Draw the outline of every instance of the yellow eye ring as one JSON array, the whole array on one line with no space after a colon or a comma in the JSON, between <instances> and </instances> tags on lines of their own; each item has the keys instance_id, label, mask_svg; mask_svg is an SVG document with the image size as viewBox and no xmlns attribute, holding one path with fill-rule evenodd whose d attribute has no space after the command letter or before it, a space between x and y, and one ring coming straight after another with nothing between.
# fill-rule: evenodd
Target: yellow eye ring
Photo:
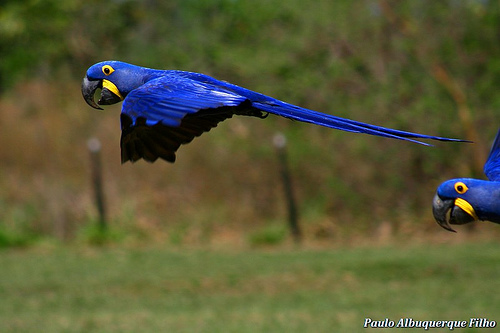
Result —
<instances>
[{"instance_id":1,"label":"yellow eye ring","mask_svg":"<svg viewBox=\"0 0 500 333\"><path fill-rule=\"evenodd\" d=\"M461 194L465 194L463 193L467 192L468 188L463 182L459 182L455 183L454 187L457 193Z\"/></svg>"},{"instance_id":2,"label":"yellow eye ring","mask_svg":"<svg viewBox=\"0 0 500 333\"><path fill-rule=\"evenodd\" d=\"M114 71L113 67L112 67L109 65L104 65L102 68L102 72L107 76L113 73Z\"/></svg>"}]
</instances>

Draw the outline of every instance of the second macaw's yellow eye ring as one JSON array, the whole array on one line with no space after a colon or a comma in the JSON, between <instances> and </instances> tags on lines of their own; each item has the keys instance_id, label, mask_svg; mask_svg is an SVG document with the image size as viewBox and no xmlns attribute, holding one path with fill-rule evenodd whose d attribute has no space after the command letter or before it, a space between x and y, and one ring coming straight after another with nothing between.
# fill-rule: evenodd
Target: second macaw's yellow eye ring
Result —
<instances>
[{"instance_id":1,"label":"second macaw's yellow eye ring","mask_svg":"<svg viewBox=\"0 0 500 333\"><path fill-rule=\"evenodd\" d=\"M114 71L113 67L112 67L109 65L104 65L102 68L103 73L107 76L113 73Z\"/></svg>"},{"instance_id":2,"label":"second macaw's yellow eye ring","mask_svg":"<svg viewBox=\"0 0 500 333\"><path fill-rule=\"evenodd\" d=\"M459 182L455 183L454 187L457 193L461 194L465 194L463 193L467 192L468 188L463 182Z\"/></svg>"}]
</instances>

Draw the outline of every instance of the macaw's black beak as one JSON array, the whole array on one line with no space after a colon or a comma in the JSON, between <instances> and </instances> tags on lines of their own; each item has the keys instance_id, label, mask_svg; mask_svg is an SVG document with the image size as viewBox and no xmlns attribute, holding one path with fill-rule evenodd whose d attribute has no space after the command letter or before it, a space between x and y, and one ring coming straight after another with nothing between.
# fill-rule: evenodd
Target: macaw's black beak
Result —
<instances>
[{"instance_id":1,"label":"macaw's black beak","mask_svg":"<svg viewBox=\"0 0 500 333\"><path fill-rule=\"evenodd\" d=\"M451 228L450 224L459 225L468 223L477 220L477 217L475 212L471 205L466 201L462 199L442 199L437 193L433 200L433 213L434 217L439 225L445 229L452 232L457 232Z\"/></svg>"},{"instance_id":2,"label":"macaw's black beak","mask_svg":"<svg viewBox=\"0 0 500 333\"><path fill-rule=\"evenodd\" d=\"M81 87L83 97L87 104L96 109L98 109L102 110L102 109L99 105L95 103L94 98L95 91L100 88L102 89L102 80L90 80L86 77L84 77L82 84L82 89Z\"/></svg>"},{"instance_id":3,"label":"macaw's black beak","mask_svg":"<svg viewBox=\"0 0 500 333\"><path fill-rule=\"evenodd\" d=\"M98 105L109 105L117 103L123 100L123 97L117 87L111 82L107 80L89 80L86 76L82 83L82 94L85 100L91 107L102 110L102 108ZM98 102L96 104L94 100L94 95L97 89L101 89L101 96Z\"/></svg>"}]
</instances>

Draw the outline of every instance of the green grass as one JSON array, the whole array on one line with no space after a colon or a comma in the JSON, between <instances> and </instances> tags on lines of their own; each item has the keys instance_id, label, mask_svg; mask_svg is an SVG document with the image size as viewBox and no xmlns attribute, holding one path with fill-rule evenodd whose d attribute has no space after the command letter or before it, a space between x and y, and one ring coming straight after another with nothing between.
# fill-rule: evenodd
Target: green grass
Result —
<instances>
[{"instance_id":1,"label":"green grass","mask_svg":"<svg viewBox=\"0 0 500 333\"><path fill-rule=\"evenodd\" d=\"M411 317L416 320L466 320L477 316L499 321L500 297L500 252L498 243L441 245L321 250L286 250L282 251L242 250L237 251L185 250L162 248L72 248L9 250L0 253L0 332L280 332L365 332L362 327L365 316L379 320ZM459 330L463 332L473 332L469 328Z\"/></svg>"}]
</instances>

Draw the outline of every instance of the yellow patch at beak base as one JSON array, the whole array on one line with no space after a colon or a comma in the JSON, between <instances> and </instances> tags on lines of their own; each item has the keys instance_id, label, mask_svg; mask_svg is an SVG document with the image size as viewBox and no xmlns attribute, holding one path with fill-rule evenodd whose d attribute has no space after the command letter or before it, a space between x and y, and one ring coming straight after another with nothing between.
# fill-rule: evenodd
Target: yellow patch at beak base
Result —
<instances>
[{"instance_id":1,"label":"yellow patch at beak base","mask_svg":"<svg viewBox=\"0 0 500 333\"><path fill-rule=\"evenodd\" d=\"M476 220L478 220L478 217L474 209L470 203L463 199L459 198L458 197L455 201L455 205L462 209L464 211L471 216Z\"/></svg>"},{"instance_id":2,"label":"yellow patch at beak base","mask_svg":"<svg viewBox=\"0 0 500 333\"><path fill-rule=\"evenodd\" d=\"M102 84L103 88L105 88L107 89L117 96L122 100L124 99L115 84L114 85L111 81L104 79Z\"/></svg>"}]
</instances>

